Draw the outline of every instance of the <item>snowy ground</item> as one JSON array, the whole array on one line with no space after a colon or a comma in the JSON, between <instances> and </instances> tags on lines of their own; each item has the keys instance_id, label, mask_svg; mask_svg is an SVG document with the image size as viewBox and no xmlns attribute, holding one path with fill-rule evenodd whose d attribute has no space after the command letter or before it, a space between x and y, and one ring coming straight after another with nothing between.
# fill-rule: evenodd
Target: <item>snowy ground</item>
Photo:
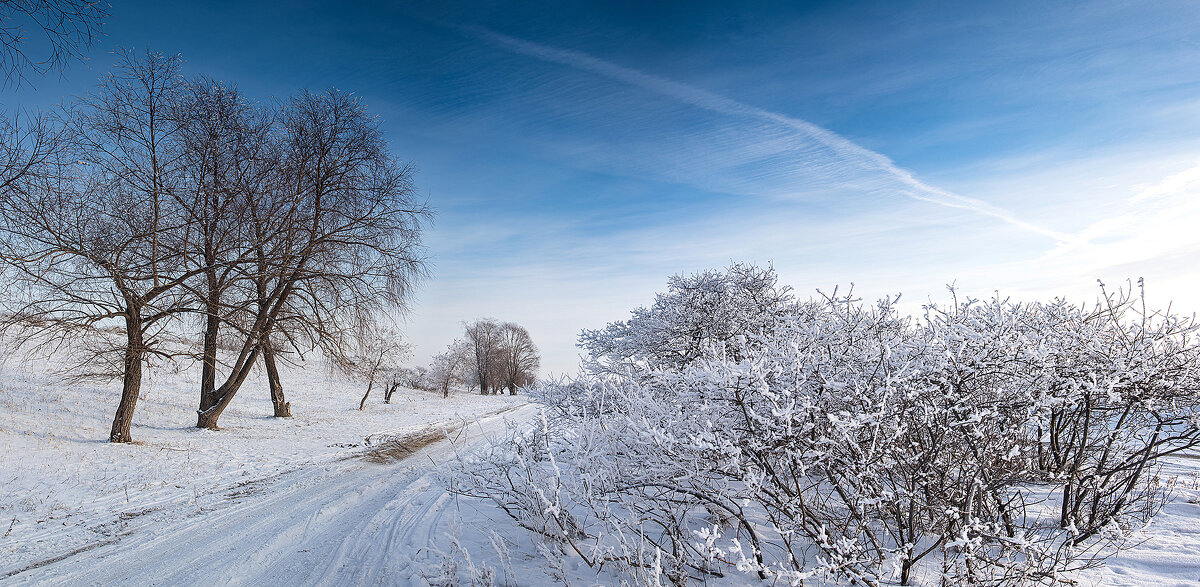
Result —
<instances>
[{"instance_id":1,"label":"snowy ground","mask_svg":"<svg viewBox=\"0 0 1200 587\"><path fill-rule=\"evenodd\" d=\"M295 418L272 419L263 380L251 380L222 418L223 431L194 430L195 372L153 371L138 406L133 433L138 444L116 445L105 442L118 391L115 385L63 383L47 373L47 365L8 361L0 369L0 584L134 584L145 585L212 584L557 585L606 585L616 581L538 544L489 503L453 497L440 485L437 473L443 463L503 430L507 422L527 421L535 410L520 398L459 393L447 400L426 392L402 389L388 406L374 396L365 411L356 410L362 387L316 364L284 373ZM1079 578L1084 585L1200 585L1200 458L1176 458L1164 467L1163 476L1176 484L1175 498L1144 533L1143 543ZM721 585L761 585L748 577L730 576Z\"/></svg>"},{"instance_id":2,"label":"snowy ground","mask_svg":"<svg viewBox=\"0 0 1200 587\"><path fill-rule=\"evenodd\" d=\"M361 554L382 555L362 577L394 571L399 561L389 553L403 548L408 559L421 558L439 564L438 543L449 547L455 516L445 514L448 497L435 482L431 461L445 461L454 455L449 441L431 442L454 436L461 445L521 414L524 398L460 393L445 399L427 392L400 389L386 406L378 389L363 412L356 409L364 387L318 365L287 370L284 377L295 418L273 419L264 379L250 380L222 417L222 431L195 430L195 372L153 371L136 409L133 431L136 444L115 445L105 441L119 392L117 385L65 383L48 372L49 366L9 360L0 366L0 570L0 583L92 584L121 580L135 584L201 582L216 576L228 581L257 576L241 569L240 563L271 569L272 583L361 582L345 576L302 575L330 571ZM377 542L385 549L274 558L275 567L262 562L292 547L307 549L355 548L353 544ZM232 576L212 571L226 566ZM422 565L413 572L435 572ZM320 560L326 571L310 566Z\"/></svg>"},{"instance_id":3,"label":"snowy ground","mask_svg":"<svg viewBox=\"0 0 1200 587\"><path fill-rule=\"evenodd\" d=\"M1161 471L1161 479L1175 485L1172 499L1139 536L1140 544L1108 560L1104 567L1087 571L1080 578L1084 584L1137 587L1144 586L1200 586L1200 454L1192 453L1186 457L1167 459Z\"/></svg>"}]
</instances>

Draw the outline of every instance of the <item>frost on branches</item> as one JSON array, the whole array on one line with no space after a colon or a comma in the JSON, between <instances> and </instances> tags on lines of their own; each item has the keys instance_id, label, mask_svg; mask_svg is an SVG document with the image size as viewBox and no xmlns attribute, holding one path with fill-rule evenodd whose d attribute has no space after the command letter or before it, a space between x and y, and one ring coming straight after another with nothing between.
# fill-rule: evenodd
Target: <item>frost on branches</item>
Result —
<instances>
[{"instance_id":1,"label":"frost on branches","mask_svg":"<svg viewBox=\"0 0 1200 587\"><path fill-rule=\"evenodd\" d=\"M535 393L544 407L542 420L532 432L514 429L508 437L462 463L456 491L492 499L521 524L591 565L621 573L636 584L677 584L740 572L786 584L1052 584L1070 581L1072 571L1096 564L1126 544L1126 537L1153 515L1166 496L1153 477L1159 457L1195 447L1199 437L1196 325L1190 320L1145 310L1141 296L1105 292L1095 308L1061 302L1022 304L1003 299L955 301L947 307L928 305L922 318L900 317L891 298L870 304L836 293L798 304L771 270L736 264L725 271L673 278L652 307L635 310L631 319L582 336L582 346L591 354L582 378L543 385Z\"/></svg>"},{"instance_id":2,"label":"frost on branches","mask_svg":"<svg viewBox=\"0 0 1200 587\"><path fill-rule=\"evenodd\" d=\"M612 323L602 330L584 330L580 338L582 347L588 351L587 368L594 373L637 368L648 371L663 370L677 371L710 352L714 346L728 345L739 336L753 335L756 339L773 331L780 322L800 310L788 286L780 286L774 269L736 263L723 271L709 271L689 276L671 276L667 294L658 294L653 307L635 309L630 320ZM728 352L737 353L743 345L729 347Z\"/></svg>"}]
</instances>

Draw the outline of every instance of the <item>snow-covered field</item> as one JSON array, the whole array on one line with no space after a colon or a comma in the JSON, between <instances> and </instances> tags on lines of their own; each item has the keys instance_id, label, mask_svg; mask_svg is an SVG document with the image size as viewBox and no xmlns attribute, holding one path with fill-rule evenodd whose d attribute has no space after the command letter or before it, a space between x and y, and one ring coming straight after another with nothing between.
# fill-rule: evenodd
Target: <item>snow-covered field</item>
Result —
<instances>
[{"instance_id":1,"label":"snow-covered field","mask_svg":"<svg viewBox=\"0 0 1200 587\"><path fill-rule=\"evenodd\" d=\"M319 364L290 369L283 375L294 418L273 419L264 378L249 381L222 417L220 431L195 430L196 372L151 371L134 418L134 445L105 442L120 388L116 384L66 383L49 372L52 365L9 360L0 365L0 543L0 582L39 582L54 575L54 567L70 569L107 554L104 546L117 553L143 536L157 536L173 527L183 528L170 544L174 552L193 551L213 557L251 557L267 543L239 543L214 552L213 534L191 537L186 528L202 530L232 518L222 513L242 501L246 505L222 531L229 536L240 523L272 519L284 523L305 519L340 503L343 494L388 492L394 475L401 490L406 480L434 484L429 460L412 456L402 465L380 463L407 452L394 439L416 438L418 445L445 435L462 436L465 424L481 419L499 422L526 403L522 397L486 396L462 392L445 399L434 393L400 389L386 405L378 388L363 412L356 409L364 387ZM90 573L60 581L71 584L102 582ZM206 581L205 575L174 574L169 582ZM440 539L452 528L427 527L421 531ZM241 537L278 541L261 530ZM345 540L384 540L371 534L358 534ZM390 452L375 453L364 442L369 435L373 446ZM160 560L157 568L165 573L170 564ZM453 455L443 449L441 461Z\"/></svg>"},{"instance_id":2,"label":"snow-covered field","mask_svg":"<svg viewBox=\"0 0 1200 587\"><path fill-rule=\"evenodd\" d=\"M489 503L456 497L443 489L436 471L456 454L502 432L508 423L529 420L536 409L522 398L458 393L447 399L422 391L400 390L387 406L378 395L357 411L362 386L316 363L286 371L285 382L295 418L273 419L264 380L252 379L225 413L220 431L194 430L195 372L152 371L133 421L136 444L116 445L105 442L118 391L117 385L64 383L48 372L51 365L8 360L0 370L0 584L268 584L503 585L612 585L617 578L584 567L570 556L542 546ZM1162 471L1176 486L1174 498L1144 533L1143 543L1079 577L1085 585L1200 585L1200 458L1173 458ZM757 585L761 582L734 573L714 585Z\"/></svg>"}]
</instances>

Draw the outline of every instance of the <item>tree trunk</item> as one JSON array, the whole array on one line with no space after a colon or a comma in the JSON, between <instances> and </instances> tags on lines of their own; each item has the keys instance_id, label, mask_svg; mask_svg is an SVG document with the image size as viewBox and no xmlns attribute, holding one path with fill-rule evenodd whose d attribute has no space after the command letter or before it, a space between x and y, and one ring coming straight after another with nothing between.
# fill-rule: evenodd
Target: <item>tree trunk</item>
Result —
<instances>
[{"instance_id":1,"label":"tree trunk","mask_svg":"<svg viewBox=\"0 0 1200 587\"><path fill-rule=\"evenodd\" d=\"M247 377L270 335L280 310L286 302L293 287L292 283L283 286L281 291L274 297L273 304L260 302L260 308L254 324L229 376L224 383L210 394L201 394L201 400L198 412L197 427L201 428L218 429L217 422L220 416L236 394Z\"/></svg>"},{"instance_id":2,"label":"tree trunk","mask_svg":"<svg viewBox=\"0 0 1200 587\"><path fill-rule=\"evenodd\" d=\"M268 377L270 394L274 410L274 417L291 417L290 402L286 401L283 388L275 359L275 351L268 340L263 346L263 359L266 372Z\"/></svg>"},{"instance_id":3,"label":"tree trunk","mask_svg":"<svg viewBox=\"0 0 1200 587\"><path fill-rule=\"evenodd\" d=\"M200 400L198 408L198 413L205 413L210 412L220 399L220 395L215 388L206 390L202 388L200 395ZM208 426L204 426L198 423L197 427L210 427Z\"/></svg>"},{"instance_id":4,"label":"tree trunk","mask_svg":"<svg viewBox=\"0 0 1200 587\"><path fill-rule=\"evenodd\" d=\"M207 403L207 406L198 411L198 417L196 427L214 430L219 430L218 422L219 417L232 399L234 393L226 393L228 385L226 385L221 388L216 390L208 397L208 401L203 403Z\"/></svg>"},{"instance_id":5,"label":"tree trunk","mask_svg":"<svg viewBox=\"0 0 1200 587\"><path fill-rule=\"evenodd\" d=\"M373 378L372 378L365 393L360 402L359 411L363 410L366 402L372 389L373 385Z\"/></svg>"},{"instance_id":6,"label":"tree trunk","mask_svg":"<svg viewBox=\"0 0 1200 587\"><path fill-rule=\"evenodd\" d=\"M197 428L218 429L218 420L220 416L232 400L236 393L247 377L251 367L257 359L261 346L255 346L249 353L245 360L236 365L230 377L221 387L216 389L210 394L201 396L201 406L198 411Z\"/></svg>"},{"instance_id":7,"label":"tree trunk","mask_svg":"<svg viewBox=\"0 0 1200 587\"><path fill-rule=\"evenodd\" d=\"M110 442L132 443L131 426L134 410L139 397L145 348L141 330L140 311L129 310L131 317L126 318L127 338L127 347L125 353L122 395L113 422L110 434Z\"/></svg>"},{"instance_id":8,"label":"tree trunk","mask_svg":"<svg viewBox=\"0 0 1200 587\"><path fill-rule=\"evenodd\" d=\"M212 389L216 388L217 376L217 330L221 320L214 316L205 317L204 334L204 348L200 371L200 397L207 395L212 395Z\"/></svg>"},{"instance_id":9,"label":"tree trunk","mask_svg":"<svg viewBox=\"0 0 1200 587\"><path fill-rule=\"evenodd\" d=\"M224 408L218 408L218 402L213 402L208 407L198 411L198 417L196 427L214 430L219 430L218 421L219 417Z\"/></svg>"},{"instance_id":10,"label":"tree trunk","mask_svg":"<svg viewBox=\"0 0 1200 587\"><path fill-rule=\"evenodd\" d=\"M200 397L212 395L212 391L217 387L217 336L221 336L221 301L220 296L217 292L217 279L215 270L205 271L205 277L208 278L209 288L208 298L204 302L204 347L200 370Z\"/></svg>"}]
</instances>

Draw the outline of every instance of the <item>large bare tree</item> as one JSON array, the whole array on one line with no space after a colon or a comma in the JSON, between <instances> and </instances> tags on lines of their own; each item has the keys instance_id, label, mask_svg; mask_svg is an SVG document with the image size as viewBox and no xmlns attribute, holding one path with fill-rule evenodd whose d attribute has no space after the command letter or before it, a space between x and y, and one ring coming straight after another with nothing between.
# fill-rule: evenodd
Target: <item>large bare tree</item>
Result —
<instances>
[{"instance_id":1,"label":"large bare tree","mask_svg":"<svg viewBox=\"0 0 1200 587\"><path fill-rule=\"evenodd\" d=\"M201 395L211 394L215 388L219 364L218 343L221 336L240 338L241 324L235 319L254 305L258 295L243 282L252 281L261 271L260 264L271 239L278 236L278 227L255 222L254 210L278 188L278 148L271 132L271 114L246 100L233 85L200 77L189 84L181 99L181 110L187 114L181 133L181 144L188 173L186 185L177 196L178 204L186 213L189 226L183 259L201 272L187 285L203 325L200 358L202 364Z\"/></svg>"},{"instance_id":2,"label":"large bare tree","mask_svg":"<svg viewBox=\"0 0 1200 587\"><path fill-rule=\"evenodd\" d=\"M15 286L10 291L5 328L19 328L44 340L76 340L90 345L79 374L122 378L122 394L109 437L112 442L129 442L133 412L139 395L144 363L152 357L169 354L156 341L171 319L185 308L180 286L196 274L183 264L179 251L188 220L171 202L183 175L176 138L181 124L177 105L179 58L152 53L139 56L126 51L96 92L79 100L64 116L65 140L53 173L26 174L31 180L8 192L3 204L0 255ZM97 328L115 322L125 336L119 342L96 334Z\"/></svg>"},{"instance_id":3,"label":"large bare tree","mask_svg":"<svg viewBox=\"0 0 1200 587\"><path fill-rule=\"evenodd\" d=\"M164 334L180 335L184 315L198 316L202 325L200 401L196 426L213 428L261 355L266 364L277 417L288 413L274 360L276 344L303 351L318 348L343 362L388 312L403 310L416 280L425 274L419 235L430 211L415 199L410 167L392 160L377 122L352 95L334 91L302 94L275 110L248 103L233 86L204 79L184 82L177 57L126 52L98 90L64 112L57 127L29 137L9 132L20 149L6 151L4 198L0 198L0 262L10 285L3 325L46 344L69 343L90 353L77 361L77 374L121 378L124 387L110 437L115 442L131 441L130 428L145 364L153 357L173 358L187 350L177 343L163 344ZM218 340L235 344L229 356L218 357Z\"/></svg>"},{"instance_id":4,"label":"large bare tree","mask_svg":"<svg viewBox=\"0 0 1200 587\"><path fill-rule=\"evenodd\" d=\"M501 327L494 319L479 319L471 323L464 323L465 339L471 350L474 370L480 389L480 393L484 395L488 394L489 388L494 388L496 384L496 376L500 369L500 357Z\"/></svg>"},{"instance_id":5,"label":"large bare tree","mask_svg":"<svg viewBox=\"0 0 1200 587\"><path fill-rule=\"evenodd\" d=\"M485 318L464 324L464 342L467 347L474 373L479 385L481 394L495 393L507 388L511 394L515 394L517 388L533 382L540 362L537 349L525 327L510 322L500 323L493 319Z\"/></svg>"},{"instance_id":6,"label":"large bare tree","mask_svg":"<svg viewBox=\"0 0 1200 587\"><path fill-rule=\"evenodd\" d=\"M257 262L253 279L257 299L243 319L244 340L222 384L201 394L197 427L216 428L219 417L239 389L260 354L268 363L272 389L283 395L277 372L273 368L273 337L323 350L335 358L371 331L381 313L405 308L415 281L425 274L419 231L430 213L425 205L415 200L411 167L396 162L389 153L381 130L355 96L335 90L318 93L305 92L290 101L280 114L282 148L279 185L268 199L260 199L251 211L256 225L272 227Z\"/></svg>"}]
</instances>

